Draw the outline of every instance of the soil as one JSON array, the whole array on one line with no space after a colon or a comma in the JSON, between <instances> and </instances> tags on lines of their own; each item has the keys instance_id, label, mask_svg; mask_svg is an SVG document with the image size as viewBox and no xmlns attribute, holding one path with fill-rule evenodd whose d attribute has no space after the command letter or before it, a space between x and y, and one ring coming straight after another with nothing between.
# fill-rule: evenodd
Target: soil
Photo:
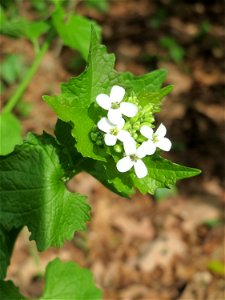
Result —
<instances>
[{"instance_id":1,"label":"soil","mask_svg":"<svg viewBox=\"0 0 225 300\"><path fill-rule=\"evenodd\" d=\"M201 169L203 173L197 177L179 182L177 193L157 202L151 195L143 196L137 192L130 200L118 196L110 192L88 174L82 173L69 182L69 189L87 195L92 209L92 219L86 231L75 235L73 240L65 243L62 249L50 249L37 255L35 244L29 241L29 233L25 227L20 234L15 246L7 278L12 279L24 295L37 298L42 293L44 282L38 275L53 258L57 256L66 261L72 260L93 271L96 283L104 292L104 299L159 300L224 300L225 284L222 274L211 267L213 260L224 264L224 185L224 119L223 106L225 77L224 72L224 7L222 1L181 1L115 0L109 2L109 9L105 12L85 6L83 1L77 2L76 12L95 20L102 26L104 43L110 51L116 54L116 69L120 71L130 71L137 75L143 74L158 68L166 68L168 72L166 84L174 84L174 90L164 101L163 110L157 116L157 123L163 122L168 129L168 134L174 146L171 152L167 155L172 161ZM45 56L39 69L24 95L24 101L32 104L32 110L29 116L22 117L20 111L15 110L23 125L24 136L29 130L41 134L43 130L53 133L56 116L42 100L42 95L60 93L59 84L80 73L85 66L78 53L60 45L57 41ZM31 44L25 40L1 37L1 60L9 53L19 53L25 57L28 66L34 56ZM183 49L183 59L178 62L173 59L166 48L161 45L164 37L173 38L179 47ZM32 19L37 15L28 0L20 3L20 12ZM3 106L15 86L6 88L2 96Z\"/></svg>"}]
</instances>

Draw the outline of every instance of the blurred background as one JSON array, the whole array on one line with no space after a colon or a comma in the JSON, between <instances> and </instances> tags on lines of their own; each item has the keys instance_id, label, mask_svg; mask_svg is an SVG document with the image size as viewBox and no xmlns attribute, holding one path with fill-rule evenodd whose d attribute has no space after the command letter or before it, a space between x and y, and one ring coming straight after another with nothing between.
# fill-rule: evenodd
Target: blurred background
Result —
<instances>
[{"instance_id":1,"label":"blurred background","mask_svg":"<svg viewBox=\"0 0 225 300\"><path fill-rule=\"evenodd\" d=\"M92 209L92 218L87 231L75 235L74 239L64 245L62 249L52 249L38 254L34 243L29 241L29 233L25 228L17 240L7 278L13 280L20 288L21 292L30 297L37 297L41 295L44 283L41 275L47 263L58 255L63 260L73 260L84 267L90 268L93 272L97 283L104 291L104 299L195 300L223 300L225 291L224 272L224 191L223 187L224 173L224 117L223 104L225 92L224 85L224 1L128 0L66 0L67 13L75 12L94 20L102 27L103 41L110 52L114 52L116 56L116 70L121 71L131 71L137 76L159 68L166 68L168 72L166 84L174 84L174 91L165 99L162 111L157 116L157 123L163 122L168 129L168 136L173 142L172 151L167 155L172 161L203 170L201 175L178 183L177 187L170 191L163 189L158 190L155 196L137 194L129 200L120 197L110 192L88 174L80 174L69 183L69 189L87 195ZM79 53L64 46L57 39L45 56L39 69L15 110L16 114L22 123L24 136L29 130L40 134L44 130L52 134L57 117L41 99L44 94L56 94L60 92L59 84L81 73L86 65ZM14 39L1 35L0 59L1 63L1 103L4 105L32 62L34 55L31 43L24 39ZM32 0L4 1L0 0L1 5L11 17L19 14L31 20L48 19L53 9L53 2L45 0Z\"/></svg>"}]
</instances>

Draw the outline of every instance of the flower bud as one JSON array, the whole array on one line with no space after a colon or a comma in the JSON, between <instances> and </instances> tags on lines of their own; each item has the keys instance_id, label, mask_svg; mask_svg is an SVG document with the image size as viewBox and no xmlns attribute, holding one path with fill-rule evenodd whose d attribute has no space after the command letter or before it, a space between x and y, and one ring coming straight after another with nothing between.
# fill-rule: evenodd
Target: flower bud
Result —
<instances>
[{"instance_id":1,"label":"flower bud","mask_svg":"<svg viewBox=\"0 0 225 300\"><path fill-rule=\"evenodd\" d=\"M92 141L95 142L96 142L98 135L97 133L93 132L91 132L90 135Z\"/></svg>"},{"instance_id":2,"label":"flower bud","mask_svg":"<svg viewBox=\"0 0 225 300\"><path fill-rule=\"evenodd\" d=\"M136 140L138 138L138 134L136 132L133 134L133 138Z\"/></svg>"},{"instance_id":3,"label":"flower bud","mask_svg":"<svg viewBox=\"0 0 225 300\"><path fill-rule=\"evenodd\" d=\"M124 150L123 149L122 145L116 144L114 147L115 152L120 153Z\"/></svg>"},{"instance_id":4,"label":"flower bud","mask_svg":"<svg viewBox=\"0 0 225 300\"><path fill-rule=\"evenodd\" d=\"M105 145L104 144L102 138L101 140L99 139L97 140L96 141L96 145L101 146Z\"/></svg>"},{"instance_id":5,"label":"flower bud","mask_svg":"<svg viewBox=\"0 0 225 300\"><path fill-rule=\"evenodd\" d=\"M136 122L133 126L133 129L136 131L140 129L140 122Z\"/></svg>"}]
</instances>

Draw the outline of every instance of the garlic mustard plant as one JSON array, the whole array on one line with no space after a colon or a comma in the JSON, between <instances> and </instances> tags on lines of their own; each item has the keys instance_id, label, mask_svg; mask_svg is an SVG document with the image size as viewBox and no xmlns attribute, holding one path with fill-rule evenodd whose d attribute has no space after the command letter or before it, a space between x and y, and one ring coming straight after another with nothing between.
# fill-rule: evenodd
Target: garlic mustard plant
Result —
<instances>
[{"instance_id":1,"label":"garlic mustard plant","mask_svg":"<svg viewBox=\"0 0 225 300\"><path fill-rule=\"evenodd\" d=\"M198 175L201 171L176 164L162 157L157 148L168 152L171 147L171 141L166 137L166 128L162 123L154 133L155 114L161 110L161 99L172 90L172 86L162 86L166 76L166 70L159 70L137 77L130 73L121 73L114 70L114 56L107 53L105 46L101 45L93 27L91 34L91 45L89 53L86 69L82 74L61 85L62 89L59 95L42 97L55 112L58 118L53 135L45 133L41 135L29 133L22 143L9 154L0 156L0 240L2 248L0 260L0 294L2 286L7 291L5 299L10 299L13 286L11 282L4 280L10 260L12 247L22 227L26 225L30 233L30 239L35 240L38 250L42 251L52 247L61 247L66 240L71 240L76 232L86 229L86 222L90 220L90 207L85 196L68 190L66 182L81 172L87 172L93 176L109 189L124 197L131 197L137 189L144 194L154 194L160 188L170 188L175 185L177 180ZM100 300L102 292L95 286L92 274L71 263L65 264L55 259L48 267L46 274L46 286L53 286L46 289L41 299L55 299L56 292L61 300L66 294L68 299ZM59 0L57 5L53 21L59 25L55 28L64 30L67 39L69 27L74 34L74 26L64 23L64 14L60 5ZM10 104L8 113L15 101ZM44 46L41 58L46 50ZM16 299L24 299L20 295ZM58 285L61 291L58 295ZM70 42L77 39L69 39ZM75 280L78 284L74 285Z\"/></svg>"},{"instance_id":2,"label":"garlic mustard plant","mask_svg":"<svg viewBox=\"0 0 225 300\"><path fill-rule=\"evenodd\" d=\"M134 104L129 102L120 102L123 100L125 93L125 89L122 87L116 85L112 87L109 97L107 94L99 94L96 99L97 102L103 109L108 110L108 117L111 123L116 124L120 123L121 117L122 119L122 114L128 117L132 117L135 116L138 111L138 107Z\"/></svg>"}]
</instances>

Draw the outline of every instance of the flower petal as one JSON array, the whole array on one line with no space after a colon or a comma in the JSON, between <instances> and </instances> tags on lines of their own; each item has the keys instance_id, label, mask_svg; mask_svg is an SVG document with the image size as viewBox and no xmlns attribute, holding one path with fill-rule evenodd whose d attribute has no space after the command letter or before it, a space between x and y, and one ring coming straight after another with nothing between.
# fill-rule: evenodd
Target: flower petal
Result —
<instances>
[{"instance_id":1,"label":"flower petal","mask_svg":"<svg viewBox=\"0 0 225 300\"><path fill-rule=\"evenodd\" d=\"M140 130L141 134L145 137L149 139L152 139L153 135L153 129L146 125L143 125Z\"/></svg>"},{"instance_id":2,"label":"flower petal","mask_svg":"<svg viewBox=\"0 0 225 300\"><path fill-rule=\"evenodd\" d=\"M124 145L124 150L127 156L128 155L135 154L136 152L136 141L131 137L127 139L126 139L123 145Z\"/></svg>"},{"instance_id":3,"label":"flower petal","mask_svg":"<svg viewBox=\"0 0 225 300\"><path fill-rule=\"evenodd\" d=\"M146 155L150 155L154 153L156 149L156 147L152 141L148 140L148 141L142 143L138 148L136 152L136 155L140 158L142 158L146 156Z\"/></svg>"},{"instance_id":4,"label":"flower petal","mask_svg":"<svg viewBox=\"0 0 225 300\"><path fill-rule=\"evenodd\" d=\"M146 142L148 145L147 155L151 155L155 153L156 149L156 145L150 140L149 140Z\"/></svg>"},{"instance_id":5,"label":"flower petal","mask_svg":"<svg viewBox=\"0 0 225 300\"><path fill-rule=\"evenodd\" d=\"M108 118L110 121L111 122L116 125L120 123L121 121L122 115L120 109L109 109L108 114Z\"/></svg>"},{"instance_id":6,"label":"flower petal","mask_svg":"<svg viewBox=\"0 0 225 300\"><path fill-rule=\"evenodd\" d=\"M110 130L111 129L115 126L114 125L110 123L110 121L105 117L104 117L97 123L97 127L102 131L108 133Z\"/></svg>"},{"instance_id":7,"label":"flower petal","mask_svg":"<svg viewBox=\"0 0 225 300\"><path fill-rule=\"evenodd\" d=\"M123 128L125 124L125 120L121 117L120 121L119 122L116 126L118 129L122 129Z\"/></svg>"},{"instance_id":8,"label":"flower petal","mask_svg":"<svg viewBox=\"0 0 225 300\"><path fill-rule=\"evenodd\" d=\"M118 139L124 143L126 143L126 141L132 138L130 133L129 132L124 130L120 130L117 136Z\"/></svg>"},{"instance_id":9,"label":"flower petal","mask_svg":"<svg viewBox=\"0 0 225 300\"><path fill-rule=\"evenodd\" d=\"M167 130L165 126L161 123L157 130L156 129L155 136L156 134L159 138L159 139L164 137L166 134Z\"/></svg>"},{"instance_id":10,"label":"flower petal","mask_svg":"<svg viewBox=\"0 0 225 300\"><path fill-rule=\"evenodd\" d=\"M172 145L171 141L167 138L163 138L159 140L156 144L157 147L165 151L169 151L170 150Z\"/></svg>"},{"instance_id":11,"label":"flower petal","mask_svg":"<svg viewBox=\"0 0 225 300\"><path fill-rule=\"evenodd\" d=\"M136 160L138 161L134 163L134 166L135 172L138 178L142 178L146 176L148 172L147 168L146 166L142 160Z\"/></svg>"},{"instance_id":12,"label":"flower petal","mask_svg":"<svg viewBox=\"0 0 225 300\"><path fill-rule=\"evenodd\" d=\"M108 110L109 110L111 106L111 101L109 96L105 94L100 94L96 97L96 101L100 107L101 106L103 109Z\"/></svg>"},{"instance_id":13,"label":"flower petal","mask_svg":"<svg viewBox=\"0 0 225 300\"><path fill-rule=\"evenodd\" d=\"M126 172L131 169L134 164L134 162L129 158L131 157L127 156L121 159L117 162L116 166L119 172Z\"/></svg>"},{"instance_id":14,"label":"flower petal","mask_svg":"<svg viewBox=\"0 0 225 300\"><path fill-rule=\"evenodd\" d=\"M110 98L111 102L116 102L120 103L122 100L125 94L125 89L122 87L116 85L112 87L110 94Z\"/></svg>"},{"instance_id":15,"label":"flower petal","mask_svg":"<svg viewBox=\"0 0 225 300\"><path fill-rule=\"evenodd\" d=\"M114 146L115 145L117 140L117 136L107 133L104 138L106 145L110 146Z\"/></svg>"},{"instance_id":16,"label":"flower petal","mask_svg":"<svg viewBox=\"0 0 225 300\"><path fill-rule=\"evenodd\" d=\"M137 114L138 110L138 108L135 104L127 102L122 102L120 105L121 112L126 116L129 117L133 117Z\"/></svg>"}]
</instances>

